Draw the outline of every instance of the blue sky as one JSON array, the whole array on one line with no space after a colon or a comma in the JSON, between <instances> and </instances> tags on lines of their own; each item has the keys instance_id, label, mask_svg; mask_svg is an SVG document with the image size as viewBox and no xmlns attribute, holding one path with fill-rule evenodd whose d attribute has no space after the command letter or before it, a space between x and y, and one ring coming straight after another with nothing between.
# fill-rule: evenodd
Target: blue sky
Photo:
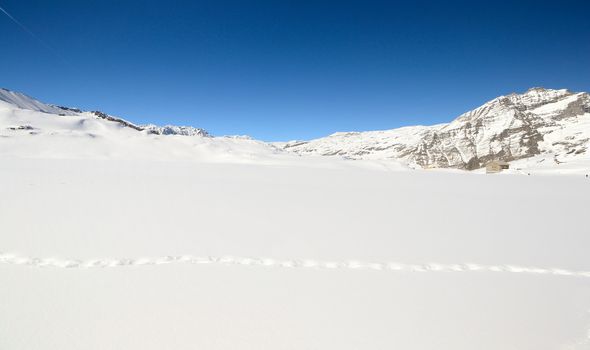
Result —
<instances>
[{"instance_id":1,"label":"blue sky","mask_svg":"<svg viewBox=\"0 0 590 350\"><path fill-rule=\"evenodd\" d=\"M47 102L107 112L140 123L178 124L202 127L217 135L244 134L268 141L316 138L338 131L387 129L408 125L446 122L496 96L537 86L590 92L590 1L249 1L188 1L0 0L0 5L33 32L42 43L0 13L0 86L26 93Z\"/></svg>"}]
</instances>

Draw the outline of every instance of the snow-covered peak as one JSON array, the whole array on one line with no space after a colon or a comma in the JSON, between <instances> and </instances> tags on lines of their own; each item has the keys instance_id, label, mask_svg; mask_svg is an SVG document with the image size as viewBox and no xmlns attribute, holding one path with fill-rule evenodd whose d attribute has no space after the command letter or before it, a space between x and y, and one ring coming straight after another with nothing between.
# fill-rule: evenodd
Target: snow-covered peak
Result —
<instances>
[{"instance_id":1,"label":"snow-covered peak","mask_svg":"<svg viewBox=\"0 0 590 350\"><path fill-rule=\"evenodd\" d=\"M566 89L561 89L557 90L553 89L548 89L537 87L530 89L522 94L518 94L514 93L507 96L507 99L514 104L521 107L528 108L533 108L538 106L556 101L568 96L572 95L572 93Z\"/></svg>"},{"instance_id":2,"label":"snow-covered peak","mask_svg":"<svg viewBox=\"0 0 590 350\"><path fill-rule=\"evenodd\" d=\"M62 115L75 115L78 113L71 109L67 109L52 105L41 102L33 98L22 93L9 90L8 89L0 88L0 101L10 104L20 109L31 110L46 113Z\"/></svg>"},{"instance_id":3,"label":"snow-covered peak","mask_svg":"<svg viewBox=\"0 0 590 350\"><path fill-rule=\"evenodd\" d=\"M512 93L508 95L495 98L472 110L464 113L448 124L452 126L467 122L477 122L478 119L487 118L495 118L500 115L506 121L516 115L520 112L533 109L545 105L557 102L567 98L574 94L566 89L547 89L539 87L528 89L525 93L520 94L516 93Z\"/></svg>"}]
</instances>

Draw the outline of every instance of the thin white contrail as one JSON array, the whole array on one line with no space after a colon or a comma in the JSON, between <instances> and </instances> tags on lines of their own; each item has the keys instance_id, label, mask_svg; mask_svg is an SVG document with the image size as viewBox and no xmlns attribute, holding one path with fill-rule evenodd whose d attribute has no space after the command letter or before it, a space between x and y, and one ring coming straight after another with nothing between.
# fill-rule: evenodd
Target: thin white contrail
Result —
<instances>
[{"instance_id":1,"label":"thin white contrail","mask_svg":"<svg viewBox=\"0 0 590 350\"><path fill-rule=\"evenodd\" d=\"M65 60L58 54L56 50L42 40L33 32L27 27L19 21L7 11L3 8L0 5L0 11L4 13L8 18L16 24L24 31L28 34L34 39L47 49L58 58L62 61L65 62Z\"/></svg>"},{"instance_id":2,"label":"thin white contrail","mask_svg":"<svg viewBox=\"0 0 590 350\"><path fill-rule=\"evenodd\" d=\"M495 272L540 275L546 275L580 277L590 278L590 271L579 271L557 268L532 267L509 265L486 265L469 263L465 264L441 264L437 263L417 264L408 264L392 262L332 261L323 261L306 259L286 260L280 260L260 257L206 256L183 255L179 256L165 256L146 258L110 258L83 260L52 258L34 258L12 254L0 253L0 264L21 265L41 268L46 267L74 269L105 268L174 264L205 264L253 266L283 268L338 270L365 270L411 272Z\"/></svg>"}]
</instances>

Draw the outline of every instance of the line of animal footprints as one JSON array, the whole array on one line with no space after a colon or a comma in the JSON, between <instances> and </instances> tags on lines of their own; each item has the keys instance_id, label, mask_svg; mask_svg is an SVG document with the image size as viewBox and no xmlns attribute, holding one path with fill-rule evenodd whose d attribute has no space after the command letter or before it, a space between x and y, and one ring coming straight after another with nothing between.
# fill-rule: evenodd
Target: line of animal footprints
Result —
<instances>
[{"instance_id":1,"label":"line of animal footprints","mask_svg":"<svg viewBox=\"0 0 590 350\"><path fill-rule=\"evenodd\" d=\"M354 270L359 269L383 271L420 272L472 272L481 271L518 273L544 275L553 275L583 277L590 277L590 271L575 271L566 269L530 267L507 265L453 264L440 264L436 263L418 264L408 264L392 262L379 262L345 261L337 262L309 260L304 259L298 260L279 260L268 258L256 258L225 256L219 257L211 256L203 257L188 255L130 259L98 259L84 260L49 258L33 258L12 254L0 253L0 264L23 265L35 267L45 267L83 269L92 268L105 268L133 266L173 264L208 264L231 265L258 266L289 268L327 269L347 269Z\"/></svg>"}]
</instances>

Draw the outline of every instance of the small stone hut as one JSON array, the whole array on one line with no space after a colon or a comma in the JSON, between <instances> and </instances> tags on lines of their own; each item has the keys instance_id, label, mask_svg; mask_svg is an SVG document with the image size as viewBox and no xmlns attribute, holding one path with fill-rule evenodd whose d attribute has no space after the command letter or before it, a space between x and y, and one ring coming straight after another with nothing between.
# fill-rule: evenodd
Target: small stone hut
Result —
<instances>
[{"instance_id":1,"label":"small stone hut","mask_svg":"<svg viewBox=\"0 0 590 350\"><path fill-rule=\"evenodd\" d=\"M509 163L502 161L494 160L486 164L486 173L490 174L491 173L498 173L504 170L509 169Z\"/></svg>"}]
</instances>

